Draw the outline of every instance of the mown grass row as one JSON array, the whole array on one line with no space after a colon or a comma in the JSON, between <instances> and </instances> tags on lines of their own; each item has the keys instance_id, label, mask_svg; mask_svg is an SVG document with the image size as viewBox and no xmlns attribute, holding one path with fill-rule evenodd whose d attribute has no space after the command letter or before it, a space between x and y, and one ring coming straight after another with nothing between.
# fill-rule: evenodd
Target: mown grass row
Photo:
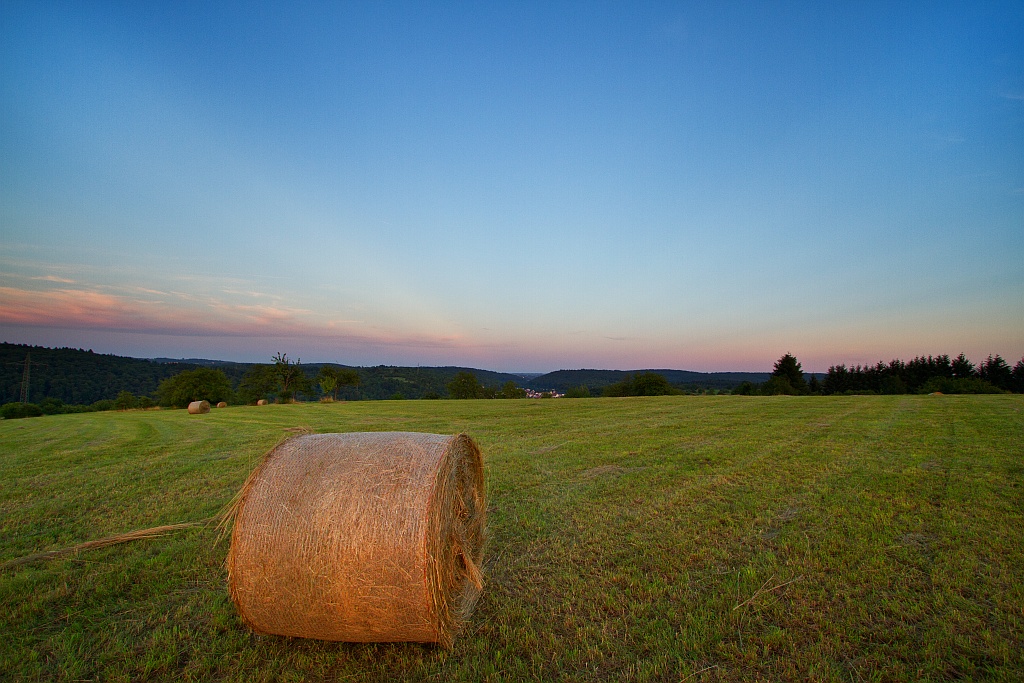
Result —
<instances>
[{"instance_id":1,"label":"mown grass row","mask_svg":"<svg viewBox=\"0 0 1024 683\"><path fill-rule=\"evenodd\" d=\"M671 397L591 400L375 402L222 409L201 417L175 411L83 414L0 423L0 561L138 528L210 517L229 501L261 454L295 426L321 431L405 430L472 434L484 451L488 477L490 538L485 568L488 584L471 622L451 652L414 644L357 645L254 636L240 623L226 594L223 561L228 546L211 527L0 572L0 671L13 680L693 680L1018 680L1024 671L1024 557L1019 531L1024 527L1024 400L1017 397L896 397Z\"/></svg>"}]
</instances>

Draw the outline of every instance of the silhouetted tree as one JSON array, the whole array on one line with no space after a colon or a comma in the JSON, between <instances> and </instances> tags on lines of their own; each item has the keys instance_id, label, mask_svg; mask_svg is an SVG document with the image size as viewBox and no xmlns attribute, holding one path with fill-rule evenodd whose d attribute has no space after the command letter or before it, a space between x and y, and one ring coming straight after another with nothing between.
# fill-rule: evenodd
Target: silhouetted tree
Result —
<instances>
[{"instance_id":1,"label":"silhouetted tree","mask_svg":"<svg viewBox=\"0 0 1024 683\"><path fill-rule=\"evenodd\" d=\"M822 393L826 395L843 393L849 390L851 381L850 373L844 363L839 365L830 366L822 383Z\"/></svg>"},{"instance_id":2,"label":"silhouetted tree","mask_svg":"<svg viewBox=\"0 0 1024 683\"><path fill-rule=\"evenodd\" d=\"M287 403L291 401L297 392L311 392L311 383L301 367L301 359L294 361L289 360L286 354L278 352L272 359L274 363L274 369L278 379L279 388L278 392L278 401Z\"/></svg>"},{"instance_id":3,"label":"silhouetted tree","mask_svg":"<svg viewBox=\"0 0 1024 683\"><path fill-rule=\"evenodd\" d=\"M793 393L799 393L803 394L808 393L808 387L803 375L801 365L792 354L786 353L775 363L772 375L773 378L782 378L786 380ZM781 388L782 384L776 383L776 387ZM777 393L788 393L790 392L781 391Z\"/></svg>"},{"instance_id":4,"label":"silhouetted tree","mask_svg":"<svg viewBox=\"0 0 1024 683\"><path fill-rule=\"evenodd\" d=\"M1024 357L1015 364L1011 374L1013 382L1012 383L1012 390L1016 393L1024 393Z\"/></svg>"},{"instance_id":5,"label":"silhouetted tree","mask_svg":"<svg viewBox=\"0 0 1024 683\"><path fill-rule=\"evenodd\" d=\"M951 363L954 378L961 379L976 376L975 367L973 363L961 352Z\"/></svg>"},{"instance_id":6,"label":"silhouetted tree","mask_svg":"<svg viewBox=\"0 0 1024 683\"><path fill-rule=\"evenodd\" d=\"M980 378L1001 389L1008 390L1012 387L1012 370L1003 358L998 354L994 356L990 355L978 368L978 374Z\"/></svg>"}]
</instances>

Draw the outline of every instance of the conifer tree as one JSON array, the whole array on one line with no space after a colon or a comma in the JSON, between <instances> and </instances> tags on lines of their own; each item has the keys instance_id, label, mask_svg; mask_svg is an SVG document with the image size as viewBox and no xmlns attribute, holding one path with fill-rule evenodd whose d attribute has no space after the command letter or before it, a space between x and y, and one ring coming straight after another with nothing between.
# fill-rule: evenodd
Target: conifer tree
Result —
<instances>
[{"instance_id":1,"label":"conifer tree","mask_svg":"<svg viewBox=\"0 0 1024 683\"><path fill-rule=\"evenodd\" d=\"M797 393L806 394L809 390L803 374L801 365L792 354L786 353L775 363L772 377L779 377L787 380L789 384Z\"/></svg>"}]
</instances>

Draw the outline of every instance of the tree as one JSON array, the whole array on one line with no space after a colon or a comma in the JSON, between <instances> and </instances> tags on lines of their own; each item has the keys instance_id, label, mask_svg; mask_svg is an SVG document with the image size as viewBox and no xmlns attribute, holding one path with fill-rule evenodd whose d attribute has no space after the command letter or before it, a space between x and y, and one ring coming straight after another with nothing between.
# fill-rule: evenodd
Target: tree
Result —
<instances>
[{"instance_id":1,"label":"tree","mask_svg":"<svg viewBox=\"0 0 1024 683\"><path fill-rule=\"evenodd\" d=\"M1003 358L998 354L994 356L990 355L978 368L978 374L980 378L1001 389L1008 390L1012 387L1012 370Z\"/></svg>"},{"instance_id":2,"label":"tree","mask_svg":"<svg viewBox=\"0 0 1024 683\"><path fill-rule=\"evenodd\" d=\"M802 371L801 365L792 354L786 353L776 362L772 373L772 377L784 378L794 393L806 394L809 390Z\"/></svg>"},{"instance_id":3,"label":"tree","mask_svg":"<svg viewBox=\"0 0 1024 683\"><path fill-rule=\"evenodd\" d=\"M253 404L259 400L268 398L271 394L275 393L279 385L277 375L274 367L266 364L256 364L247 371L240 381L238 389L239 399L244 403Z\"/></svg>"},{"instance_id":4,"label":"tree","mask_svg":"<svg viewBox=\"0 0 1024 683\"><path fill-rule=\"evenodd\" d=\"M513 399L526 397L526 391L516 385L514 381L508 380L503 386L499 395L502 398Z\"/></svg>"},{"instance_id":5,"label":"tree","mask_svg":"<svg viewBox=\"0 0 1024 683\"><path fill-rule=\"evenodd\" d=\"M481 397L484 391L484 387L479 382L475 374L467 371L460 371L456 375L446 386L451 397L455 399L472 399Z\"/></svg>"},{"instance_id":6,"label":"tree","mask_svg":"<svg viewBox=\"0 0 1024 683\"><path fill-rule=\"evenodd\" d=\"M815 395L821 393L821 385L816 377L813 373L808 383L808 388L810 393Z\"/></svg>"},{"instance_id":7,"label":"tree","mask_svg":"<svg viewBox=\"0 0 1024 683\"><path fill-rule=\"evenodd\" d=\"M329 375L318 376L318 383L322 393L324 394L325 398L324 400L335 400L334 394L337 388L337 378Z\"/></svg>"},{"instance_id":8,"label":"tree","mask_svg":"<svg viewBox=\"0 0 1024 683\"><path fill-rule=\"evenodd\" d=\"M846 392L852 389L853 379L852 374L844 364L834 366L830 366L823 381L821 390L824 395L827 395Z\"/></svg>"},{"instance_id":9,"label":"tree","mask_svg":"<svg viewBox=\"0 0 1024 683\"><path fill-rule=\"evenodd\" d=\"M752 395L756 393L756 387L751 381L743 381L731 391L733 395Z\"/></svg>"},{"instance_id":10,"label":"tree","mask_svg":"<svg viewBox=\"0 0 1024 683\"><path fill-rule=\"evenodd\" d=\"M976 376L975 367L973 363L961 352L951 363L954 378L961 379Z\"/></svg>"},{"instance_id":11,"label":"tree","mask_svg":"<svg viewBox=\"0 0 1024 683\"><path fill-rule=\"evenodd\" d=\"M287 403L291 402L295 394L303 391L307 392L311 391L311 384L301 367L301 359L294 361L289 360L286 354L278 352L272 359L274 363L274 369L278 379L279 388L278 392L278 401Z\"/></svg>"},{"instance_id":12,"label":"tree","mask_svg":"<svg viewBox=\"0 0 1024 683\"><path fill-rule=\"evenodd\" d=\"M136 408L138 405L138 400L134 394L129 391L120 391L115 400L115 407L119 410L126 410Z\"/></svg>"},{"instance_id":13,"label":"tree","mask_svg":"<svg viewBox=\"0 0 1024 683\"><path fill-rule=\"evenodd\" d=\"M918 393L928 394L932 393L953 394L993 394L1006 393L1005 391L978 377L956 378L950 378L936 375L918 389Z\"/></svg>"},{"instance_id":14,"label":"tree","mask_svg":"<svg viewBox=\"0 0 1024 683\"><path fill-rule=\"evenodd\" d=\"M1012 391L1016 393L1024 393L1024 357L1015 364L1011 374L1013 380Z\"/></svg>"},{"instance_id":15,"label":"tree","mask_svg":"<svg viewBox=\"0 0 1024 683\"><path fill-rule=\"evenodd\" d=\"M338 368L328 365L322 365L317 376L317 381L323 393L330 396L332 400L337 400L337 390L342 386L349 385L354 386L360 384L360 378L356 370Z\"/></svg>"},{"instance_id":16,"label":"tree","mask_svg":"<svg viewBox=\"0 0 1024 683\"><path fill-rule=\"evenodd\" d=\"M67 412L64 402L56 398L49 397L45 398L38 404L44 414L48 415L59 414Z\"/></svg>"},{"instance_id":17,"label":"tree","mask_svg":"<svg viewBox=\"0 0 1024 683\"><path fill-rule=\"evenodd\" d=\"M620 382L605 386L601 394L607 397L640 396L652 396L678 394L682 392L670 384L664 376L654 372L646 372L630 376Z\"/></svg>"},{"instance_id":18,"label":"tree","mask_svg":"<svg viewBox=\"0 0 1024 683\"><path fill-rule=\"evenodd\" d=\"M908 393L906 385L898 375L888 375L881 380L880 387L880 393L889 395L902 394Z\"/></svg>"},{"instance_id":19,"label":"tree","mask_svg":"<svg viewBox=\"0 0 1024 683\"><path fill-rule=\"evenodd\" d=\"M638 396L655 396L677 394L681 392L672 387L664 376L656 373L647 372L637 374L633 380L633 395Z\"/></svg>"},{"instance_id":20,"label":"tree","mask_svg":"<svg viewBox=\"0 0 1024 683\"><path fill-rule=\"evenodd\" d=\"M0 417L8 420L32 417L38 417L44 414L42 410L38 405L30 403L12 402L3 405L0 409Z\"/></svg>"},{"instance_id":21,"label":"tree","mask_svg":"<svg viewBox=\"0 0 1024 683\"><path fill-rule=\"evenodd\" d=\"M591 393L589 389L586 385L581 385L579 386L570 388L566 391L565 396L567 398L591 398Z\"/></svg>"},{"instance_id":22,"label":"tree","mask_svg":"<svg viewBox=\"0 0 1024 683\"><path fill-rule=\"evenodd\" d=\"M624 397L632 395L632 376L628 376L622 381L607 385L602 388L602 397Z\"/></svg>"},{"instance_id":23,"label":"tree","mask_svg":"<svg viewBox=\"0 0 1024 683\"><path fill-rule=\"evenodd\" d=\"M214 403L231 399L232 393L230 382L224 372L218 369L208 368L200 368L195 370L185 371L164 380L158 388L159 401L161 405L177 407L186 407L191 401L206 400Z\"/></svg>"},{"instance_id":24,"label":"tree","mask_svg":"<svg viewBox=\"0 0 1024 683\"><path fill-rule=\"evenodd\" d=\"M786 376L773 374L760 388L760 393L767 396L776 395L794 395L798 393L796 389L791 384L789 380Z\"/></svg>"}]
</instances>

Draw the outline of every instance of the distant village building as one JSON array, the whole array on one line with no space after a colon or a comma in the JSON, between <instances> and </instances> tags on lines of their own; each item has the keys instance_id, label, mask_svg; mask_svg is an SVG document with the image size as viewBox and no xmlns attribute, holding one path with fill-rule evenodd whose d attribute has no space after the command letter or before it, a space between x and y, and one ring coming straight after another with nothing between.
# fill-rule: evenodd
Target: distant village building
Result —
<instances>
[{"instance_id":1,"label":"distant village building","mask_svg":"<svg viewBox=\"0 0 1024 683\"><path fill-rule=\"evenodd\" d=\"M525 389L527 398L560 398L566 395L553 390L547 391L538 391L530 389Z\"/></svg>"}]
</instances>

